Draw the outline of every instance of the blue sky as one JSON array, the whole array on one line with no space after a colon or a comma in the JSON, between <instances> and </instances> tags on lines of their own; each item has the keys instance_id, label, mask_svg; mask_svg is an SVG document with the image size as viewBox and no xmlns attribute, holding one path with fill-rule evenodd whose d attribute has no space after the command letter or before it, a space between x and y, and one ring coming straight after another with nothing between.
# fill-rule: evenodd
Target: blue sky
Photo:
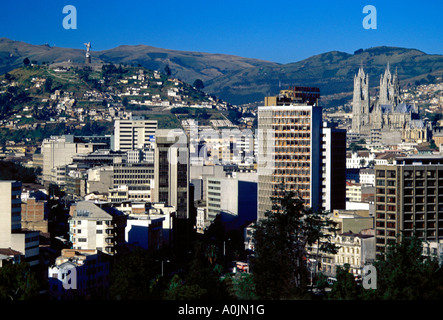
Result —
<instances>
[{"instance_id":1,"label":"blue sky","mask_svg":"<svg viewBox=\"0 0 443 320\"><path fill-rule=\"evenodd\" d=\"M109 49L121 45L143 44L168 49L229 54L283 63L295 62L317 54L335 50L351 53L358 49L384 45L419 49L429 54L443 54L443 0L404 1L392 0L349 0L345 1L307 0L303 1L225 0L179 0L162 1L142 0L133 1L59 0L23 1L3 1L0 7L0 37L36 44L44 44L85 49L83 43L92 42L92 51ZM64 5L73 5L77 10L77 29L65 30L62 23L66 15L62 12ZM362 8L372 4L377 10L377 29L364 29L362 23L365 15Z\"/></svg>"}]
</instances>

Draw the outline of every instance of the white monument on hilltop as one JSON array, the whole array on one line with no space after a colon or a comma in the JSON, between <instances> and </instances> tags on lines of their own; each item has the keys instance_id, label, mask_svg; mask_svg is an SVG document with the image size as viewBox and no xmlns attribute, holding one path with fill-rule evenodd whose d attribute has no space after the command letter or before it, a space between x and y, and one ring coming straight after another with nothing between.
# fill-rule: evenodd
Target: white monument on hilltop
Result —
<instances>
[{"instance_id":1,"label":"white monument on hilltop","mask_svg":"<svg viewBox=\"0 0 443 320\"><path fill-rule=\"evenodd\" d=\"M91 62L91 57L90 52L91 44L89 41L88 43L84 43L87 49L86 53L86 57L85 62L86 64L90 64Z\"/></svg>"}]
</instances>

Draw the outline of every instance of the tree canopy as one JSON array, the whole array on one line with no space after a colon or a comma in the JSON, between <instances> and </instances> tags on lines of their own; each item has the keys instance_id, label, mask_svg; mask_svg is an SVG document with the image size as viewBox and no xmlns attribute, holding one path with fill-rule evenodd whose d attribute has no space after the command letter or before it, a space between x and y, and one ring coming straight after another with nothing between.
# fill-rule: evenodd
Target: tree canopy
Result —
<instances>
[{"instance_id":1,"label":"tree canopy","mask_svg":"<svg viewBox=\"0 0 443 320\"><path fill-rule=\"evenodd\" d=\"M203 81L200 79L196 79L193 84L193 85L196 89L201 90L205 87Z\"/></svg>"},{"instance_id":2,"label":"tree canopy","mask_svg":"<svg viewBox=\"0 0 443 320\"><path fill-rule=\"evenodd\" d=\"M257 296L262 299L290 299L301 297L307 293L309 281L308 276L308 247L317 244L319 251L334 253L337 249L331 241L331 237L336 230L335 223L328 218L324 212L316 211L306 207L302 199L293 192L286 192L281 199L274 198L275 203L273 212L269 211L265 214L265 218L256 225L254 234L255 244L255 253L252 259L252 268Z\"/></svg>"},{"instance_id":3,"label":"tree canopy","mask_svg":"<svg viewBox=\"0 0 443 320\"><path fill-rule=\"evenodd\" d=\"M393 242L388 245L384 259L379 260L374 263L377 271L377 298L388 300L406 300L441 299L443 291L443 275L437 259L423 255L423 241L413 235L412 237L402 237L400 242Z\"/></svg>"},{"instance_id":4,"label":"tree canopy","mask_svg":"<svg viewBox=\"0 0 443 320\"><path fill-rule=\"evenodd\" d=\"M0 268L0 300L29 300L37 298L39 294L39 284L35 275L31 270L29 264L25 262L19 262L21 263L7 264Z\"/></svg>"}]
</instances>

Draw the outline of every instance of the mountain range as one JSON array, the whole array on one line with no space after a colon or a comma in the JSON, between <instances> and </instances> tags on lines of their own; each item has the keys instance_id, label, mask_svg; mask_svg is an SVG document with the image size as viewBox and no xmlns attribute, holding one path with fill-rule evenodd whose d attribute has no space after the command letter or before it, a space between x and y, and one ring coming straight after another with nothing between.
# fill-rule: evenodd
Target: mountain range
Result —
<instances>
[{"instance_id":1,"label":"mountain range","mask_svg":"<svg viewBox=\"0 0 443 320\"><path fill-rule=\"evenodd\" d=\"M369 75L370 88L375 91L379 84L379 79L389 62L391 70L397 70L402 87L428 82L443 74L443 55L426 53L417 49L383 46L357 50L352 53L332 51L313 56L298 62L283 64L274 62L223 54L183 51L158 48L146 45L122 45L111 49L99 51L91 51L92 62L134 65L140 65L148 69L164 72L167 65L173 76L191 84L197 79L201 79L205 85L204 91L232 104L245 104L263 101L265 96L278 94L279 90L297 85L319 87L324 101L329 105L344 103L350 99L353 87L353 78L361 64ZM23 65L23 59L28 58L31 62L44 63L55 63L69 60L80 63L84 63L86 50L69 48L53 47L46 44L35 45L0 37L0 75Z\"/></svg>"}]
</instances>

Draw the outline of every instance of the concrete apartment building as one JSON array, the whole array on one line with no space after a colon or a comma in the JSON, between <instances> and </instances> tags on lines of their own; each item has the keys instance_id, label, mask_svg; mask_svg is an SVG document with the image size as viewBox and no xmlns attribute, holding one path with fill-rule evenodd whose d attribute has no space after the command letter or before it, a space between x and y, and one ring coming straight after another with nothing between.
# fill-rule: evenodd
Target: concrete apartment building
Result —
<instances>
[{"instance_id":1,"label":"concrete apartment building","mask_svg":"<svg viewBox=\"0 0 443 320\"><path fill-rule=\"evenodd\" d=\"M74 156L83 154L85 155L101 149L110 149L110 137L102 137L102 139L91 137L77 137L73 135L65 135L63 136L55 136L43 140L41 148L41 152L43 156L43 166L42 171L43 181L46 183L56 183L62 186L65 184L65 178L67 174L66 166L72 163Z\"/></svg>"},{"instance_id":2,"label":"concrete apartment building","mask_svg":"<svg viewBox=\"0 0 443 320\"><path fill-rule=\"evenodd\" d=\"M374 186L375 184L375 172L373 168L364 168L360 170L359 175L359 182L363 185Z\"/></svg>"},{"instance_id":3,"label":"concrete apartment building","mask_svg":"<svg viewBox=\"0 0 443 320\"><path fill-rule=\"evenodd\" d=\"M320 209L322 205L322 161L321 157L322 133L322 108L317 105L319 96L319 88L297 88L283 92L278 97L266 97L264 106L258 108L258 126L259 136L258 159L258 219L262 219L266 211L273 209L270 197L281 196L277 189L279 185L283 185L285 190L299 193L307 206Z\"/></svg>"},{"instance_id":4,"label":"concrete apartment building","mask_svg":"<svg viewBox=\"0 0 443 320\"><path fill-rule=\"evenodd\" d=\"M221 214L223 220L234 225L230 227L241 227L257 219L257 181L248 181L233 177L214 178L207 178L207 200L206 205L208 220L213 221L218 214Z\"/></svg>"},{"instance_id":5,"label":"concrete apartment building","mask_svg":"<svg viewBox=\"0 0 443 320\"><path fill-rule=\"evenodd\" d=\"M119 151L117 150L127 151L137 149L149 149L155 141L155 131L158 125L156 120L147 120L142 117L132 117L128 120L118 119L114 121L114 150Z\"/></svg>"},{"instance_id":6,"label":"concrete apartment building","mask_svg":"<svg viewBox=\"0 0 443 320\"><path fill-rule=\"evenodd\" d=\"M70 211L69 225L70 239L73 249L82 250L87 249L98 250L104 253L111 255L115 254L118 246L125 242L125 231L127 217L121 212L109 206L108 203L102 204L85 201L81 201L71 206Z\"/></svg>"},{"instance_id":7,"label":"concrete apartment building","mask_svg":"<svg viewBox=\"0 0 443 320\"><path fill-rule=\"evenodd\" d=\"M348 181L346 181L346 201L349 202L361 202L361 184Z\"/></svg>"},{"instance_id":8,"label":"concrete apartment building","mask_svg":"<svg viewBox=\"0 0 443 320\"><path fill-rule=\"evenodd\" d=\"M349 232L356 233L360 233L364 230L370 230L374 229L374 216L370 215L369 210L334 210L332 217L331 216L332 221L336 222L340 233Z\"/></svg>"},{"instance_id":9,"label":"concrete apartment building","mask_svg":"<svg viewBox=\"0 0 443 320\"><path fill-rule=\"evenodd\" d=\"M152 202L153 197L152 190L154 182L154 164L145 162L137 163L128 163L122 162L113 164L112 183L112 189L109 190L109 199L113 202L118 202L127 200L144 201Z\"/></svg>"},{"instance_id":10,"label":"concrete apartment building","mask_svg":"<svg viewBox=\"0 0 443 320\"><path fill-rule=\"evenodd\" d=\"M114 167L111 165L106 165L102 166L99 166L88 169L87 172L86 189L88 194L94 192L103 194L107 194L109 190L113 185L113 179Z\"/></svg>"},{"instance_id":11,"label":"concrete apartment building","mask_svg":"<svg viewBox=\"0 0 443 320\"><path fill-rule=\"evenodd\" d=\"M161 249L163 245L163 223L166 217L162 216L155 217L145 214L129 214L127 221L127 225L125 231L125 239L127 244L143 248L143 249L151 251L157 251Z\"/></svg>"},{"instance_id":12,"label":"concrete apartment building","mask_svg":"<svg viewBox=\"0 0 443 320\"><path fill-rule=\"evenodd\" d=\"M125 239L128 244L140 246L148 250L157 250L163 247L169 246L172 240L173 221L173 217L175 214L175 208L171 206L167 206L161 203L142 202L130 201L124 201L113 205L116 209L124 213L128 217L125 232Z\"/></svg>"},{"instance_id":13,"label":"concrete apartment building","mask_svg":"<svg viewBox=\"0 0 443 320\"><path fill-rule=\"evenodd\" d=\"M440 242L443 238L443 156L424 155L422 156L397 157L393 164L375 165L375 211L376 251L378 255L383 254L388 243L392 241L397 241L399 235L410 236L414 234L428 242Z\"/></svg>"},{"instance_id":14,"label":"concrete apartment building","mask_svg":"<svg viewBox=\"0 0 443 320\"><path fill-rule=\"evenodd\" d=\"M39 264L39 232L23 229L21 223L21 193L22 185L20 181L0 181L0 248L10 248L21 253L26 261L32 266L35 266Z\"/></svg>"},{"instance_id":15,"label":"concrete apartment building","mask_svg":"<svg viewBox=\"0 0 443 320\"><path fill-rule=\"evenodd\" d=\"M98 250L84 249L85 250L73 249L63 249L60 256L56 258L54 265L48 267L49 295L51 300L72 300L90 298L109 298L109 262L105 256Z\"/></svg>"},{"instance_id":16,"label":"concrete apartment building","mask_svg":"<svg viewBox=\"0 0 443 320\"><path fill-rule=\"evenodd\" d=\"M214 177L219 178L223 178L235 171L239 169L237 165L190 165L190 182L195 186L194 201L201 201L205 203L207 199L206 190L207 192L207 178L211 178Z\"/></svg>"}]
</instances>

